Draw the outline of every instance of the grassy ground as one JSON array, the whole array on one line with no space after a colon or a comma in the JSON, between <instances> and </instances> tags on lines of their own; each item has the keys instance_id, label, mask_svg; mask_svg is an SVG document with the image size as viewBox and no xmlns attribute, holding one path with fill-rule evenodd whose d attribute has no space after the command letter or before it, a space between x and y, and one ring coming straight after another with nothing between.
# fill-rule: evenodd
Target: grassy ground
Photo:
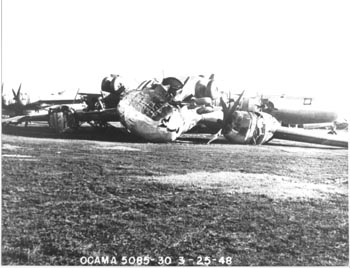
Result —
<instances>
[{"instance_id":1,"label":"grassy ground","mask_svg":"<svg viewBox=\"0 0 350 268\"><path fill-rule=\"evenodd\" d=\"M200 257L210 257L211 265L223 265L218 260L224 256L227 265L348 265L348 169L347 150L298 143L276 142L269 146L242 146L217 143L211 145L186 143L192 139L173 144L130 143L121 136L102 142L97 133L90 133L90 141L74 136L76 140L58 139L41 128L43 138L36 137L35 130L17 130L18 135L2 134L2 264L21 265L80 265L81 256L116 256L119 265L123 257L151 256L150 265L157 265L160 257L172 257L172 265L179 265L179 258L183 257L186 265L199 264Z\"/></svg>"}]
</instances>

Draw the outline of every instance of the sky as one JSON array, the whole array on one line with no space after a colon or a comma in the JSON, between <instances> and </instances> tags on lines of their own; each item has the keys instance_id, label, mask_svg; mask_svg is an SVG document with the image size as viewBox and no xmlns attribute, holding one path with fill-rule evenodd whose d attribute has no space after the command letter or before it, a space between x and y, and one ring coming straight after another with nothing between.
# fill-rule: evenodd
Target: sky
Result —
<instances>
[{"instance_id":1,"label":"sky","mask_svg":"<svg viewBox=\"0 0 350 268\"><path fill-rule=\"evenodd\" d=\"M350 1L299 0L281 1L263 0L259 1L207 0L2 0L2 79L5 94L16 88L22 83L22 91L30 94L31 98L47 96L51 93L64 90L74 95L78 88L84 92L99 92L102 79L110 74L119 74L134 82L156 77L214 74L222 90L241 90L314 96L319 95L337 99L332 105L345 104L350 86Z\"/></svg>"}]
</instances>

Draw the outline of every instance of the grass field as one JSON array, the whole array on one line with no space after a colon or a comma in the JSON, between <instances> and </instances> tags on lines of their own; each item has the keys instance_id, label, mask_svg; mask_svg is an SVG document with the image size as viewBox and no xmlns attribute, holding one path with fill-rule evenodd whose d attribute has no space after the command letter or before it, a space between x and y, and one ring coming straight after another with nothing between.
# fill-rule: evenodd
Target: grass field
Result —
<instances>
[{"instance_id":1,"label":"grass field","mask_svg":"<svg viewBox=\"0 0 350 268\"><path fill-rule=\"evenodd\" d=\"M349 264L348 203L348 150L290 142L277 142L264 146L245 146L224 144L220 142L209 145L203 144L198 137L189 135L178 143L162 144L140 143L122 133L111 131L106 135L93 132L70 136L75 139L60 139L43 127L31 128L11 128L3 130L2 141L2 265L80 265L81 257L115 256L119 264L127 258L128 264L132 264L132 257L151 257L149 265L158 265L161 258L170 257L172 266L180 264L179 259L184 260L186 265L195 265L210 258L210 265L307 265L340 266Z\"/></svg>"}]
</instances>

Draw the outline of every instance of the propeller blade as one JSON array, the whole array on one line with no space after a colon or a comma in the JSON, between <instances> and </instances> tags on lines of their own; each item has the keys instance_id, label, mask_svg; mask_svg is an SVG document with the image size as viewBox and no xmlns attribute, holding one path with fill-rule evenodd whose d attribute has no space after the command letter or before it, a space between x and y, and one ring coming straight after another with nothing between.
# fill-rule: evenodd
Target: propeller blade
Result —
<instances>
[{"instance_id":1,"label":"propeller blade","mask_svg":"<svg viewBox=\"0 0 350 268\"><path fill-rule=\"evenodd\" d=\"M14 89L12 89L13 97L14 95L13 99L16 100L17 98L16 91L15 93Z\"/></svg>"},{"instance_id":2,"label":"propeller blade","mask_svg":"<svg viewBox=\"0 0 350 268\"><path fill-rule=\"evenodd\" d=\"M240 102L242 97L243 97L245 91L243 90L239 97L234 103L234 105L230 108L229 113L230 114L232 114L237 108Z\"/></svg>"},{"instance_id":3,"label":"propeller blade","mask_svg":"<svg viewBox=\"0 0 350 268\"><path fill-rule=\"evenodd\" d=\"M14 90L13 88L12 91L14 98L13 99L17 101L19 101L21 88L21 83L17 91L17 94Z\"/></svg>"},{"instance_id":4,"label":"propeller blade","mask_svg":"<svg viewBox=\"0 0 350 268\"><path fill-rule=\"evenodd\" d=\"M182 88L184 87L190 78L189 75L184 82Z\"/></svg>"},{"instance_id":5,"label":"propeller blade","mask_svg":"<svg viewBox=\"0 0 350 268\"><path fill-rule=\"evenodd\" d=\"M220 97L220 105L222 106L224 115L226 114L228 110L227 106L222 97Z\"/></svg>"},{"instance_id":6,"label":"propeller blade","mask_svg":"<svg viewBox=\"0 0 350 268\"><path fill-rule=\"evenodd\" d=\"M221 97L220 102L220 103L223 108L224 118L223 116L223 121L222 125L225 126L230 117L237 108L243 95L244 95L244 89L243 91L240 95L238 99L236 100L231 108L228 108L226 104L225 103Z\"/></svg>"},{"instance_id":7,"label":"propeller blade","mask_svg":"<svg viewBox=\"0 0 350 268\"><path fill-rule=\"evenodd\" d=\"M222 129L220 129L217 133L213 135L213 137L209 140L207 144L209 145L210 144L214 141L217 140L221 135L222 137Z\"/></svg>"},{"instance_id":8,"label":"propeller blade","mask_svg":"<svg viewBox=\"0 0 350 268\"><path fill-rule=\"evenodd\" d=\"M223 110L223 114L222 129L226 123L228 119L229 113L229 109L225 102L224 101L222 97L220 97L220 105L222 106Z\"/></svg>"},{"instance_id":9,"label":"propeller blade","mask_svg":"<svg viewBox=\"0 0 350 268\"><path fill-rule=\"evenodd\" d=\"M19 89L17 91L17 97L19 98L20 97L21 85L20 83Z\"/></svg>"}]
</instances>

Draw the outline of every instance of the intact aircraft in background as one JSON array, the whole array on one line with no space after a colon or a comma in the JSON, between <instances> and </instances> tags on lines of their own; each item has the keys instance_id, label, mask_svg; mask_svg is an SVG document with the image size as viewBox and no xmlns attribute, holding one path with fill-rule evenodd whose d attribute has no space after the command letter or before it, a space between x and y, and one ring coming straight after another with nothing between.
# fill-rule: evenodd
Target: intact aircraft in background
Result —
<instances>
[{"instance_id":1,"label":"intact aircraft in background","mask_svg":"<svg viewBox=\"0 0 350 268\"><path fill-rule=\"evenodd\" d=\"M310 124L321 124L332 123L338 119L338 112L333 109L330 105L330 101L327 99L310 96L295 96L283 94L278 95L276 94L260 94L258 93L252 96L244 95L238 109L248 111L255 111L269 113L279 121L284 126L302 126ZM233 100L230 93L228 99ZM241 94L234 94L234 96L238 96Z\"/></svg>"},{"instance_id":2,"label":"intact aircraft in background","mask_svg":"<svg viewBox=\"0 0 350 268\"><path fill-rule=\"evenodd\" d=\"M103 79L101 89L110 94L104 98L101 94L85 94L87 107L79 110L73 108L68 105L62 105L54 108L50 108L46 118L52 128L59 132L77 128L84 122L97 126L106 126L109 121L120 121L128 131L151 142L170 142L202 123L212 130L218 131L214 138L222 134L230 143L243 144L253 144L257 145L266 143L274 138L293 140L321 144L344 147L348 147L348 141L333 135L311 135L303 130L284 127L276 118L289 114L280 109L278 113L271 99L260 99L260 102L244 97L244 92L240 94L235 101L227 101L222 99L213 74L208 78L201 76L192 76L182 80L172 77L165 78L160 82L154 79L142 82L136 89L129 88L123 83L122 76L112 75ZM302 118L302 121L295 120L296 124L314 123L324 120L325 116L316 117L308 111L303 114L290 113L286 118ZM38 120L33 116L24 116L16 119L11 123L18 123ZM336 119L332 113L326 120ZM221 106L212 105L220 99Z\"/></svg>"},{"instance_id":3,"label":"intact aircraft in background","mask_svg":"<svg viewBox=\"0 0 350 268\"><path fill-rule=\"evenodd\" d=\"M42 115L46 114L49 108L61 105L72 104L81 104L84 102L80 99L74 98L44 99L33 102L30 102L30 98L27 94L23 94L21 91L22 84L21 83L16 93L14 89L12 89L13 99L9 101L9 104L5 99L3 93L3 83L1 88L2 94L2 118L9 118L26 115ZM63 92L59 92L58 95L62 95Z\"/></svg>"}]
</instances>

